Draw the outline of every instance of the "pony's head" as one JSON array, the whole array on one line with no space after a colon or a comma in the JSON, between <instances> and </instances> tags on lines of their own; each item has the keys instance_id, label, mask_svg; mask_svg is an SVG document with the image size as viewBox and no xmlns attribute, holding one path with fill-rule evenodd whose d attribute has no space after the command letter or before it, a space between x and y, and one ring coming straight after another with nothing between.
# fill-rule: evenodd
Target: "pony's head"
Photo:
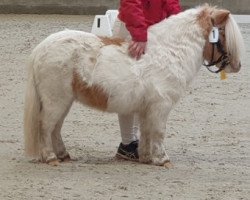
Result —
<instances>
[{"instance_id":1,"label":"pony's head","mask_svg":"<svg viewBox=\"0 0 250 200\"><path fill-rule=\"evenodd\" d=\"M241 67L241 57L244 50L244 46L243 39L241 33L237 24L228 10L224 10L213 7L205 6L203 10L201 11L200 16L200 24L204 30L204 34L206 39L206 44L205 44L203 56L205 61L204 64L209 70L211 66L215 66L219 69L214 72L218 72L224 70L229 73L234 72L238 72Z\"/></svg>"}]
</instances>

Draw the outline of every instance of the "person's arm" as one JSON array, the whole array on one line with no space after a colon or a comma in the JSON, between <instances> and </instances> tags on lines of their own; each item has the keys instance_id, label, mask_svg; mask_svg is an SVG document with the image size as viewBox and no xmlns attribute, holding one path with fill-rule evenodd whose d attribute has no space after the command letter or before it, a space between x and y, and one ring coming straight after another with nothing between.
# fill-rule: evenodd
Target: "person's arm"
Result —
<instances>
[{"instance_id":1,"label":"person's arm","mask_svg":"<svg viewBox=\"0 0 250 200\"><path fill-rule=\"evenodd\" d=\"M147 40L147 32L148 26L145 21L145 17L143 11L142 3L141 0L121 0L119 12L121 13L119 15L121 20L125 23L126 27L130 33L133 41L140 42L146 42Z\"/></svg>"},{"instance_id":2,"label":"person's arm","mask_svg":"<svg viewBox=\"0 0 250 200\"><path fill-rule=\"evenodd\" d=\"M168 17L172 15L177 14L180 12L181 12L182 9L181 8L179 0L165 0L164 8L168 14Z\"/></svg>"},{"instance_id":3,"label":"person's arm","mask_svg":"<svg viewBox=\"0 0 250 200\"><path fill-rule=\"evenodd\" d=\"M121 3L119 11L119 16L121 20L125 23L126 27L130 33L131 37L132 37L132 41L129 46L128 50L130 55L135 58L138 59L142 56L141 55L145 53L147 40L147 32L148 26L145 21L145 17L143 11L141 0L121 0Z\"/></svg>"}]
</instances>

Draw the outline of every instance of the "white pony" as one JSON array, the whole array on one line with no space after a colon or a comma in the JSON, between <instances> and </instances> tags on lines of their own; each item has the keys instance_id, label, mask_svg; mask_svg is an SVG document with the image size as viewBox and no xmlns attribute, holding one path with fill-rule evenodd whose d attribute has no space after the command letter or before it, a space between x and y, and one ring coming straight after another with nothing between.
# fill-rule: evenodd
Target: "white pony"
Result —
<instances>
[{"instance_id":1,"label":"white pony","mask_svg":"<svg viewBox=\"0 0 250 200\"><path fill-rule=\"evenodd\" d=\"M164 165L170 161L166 153L163 140L166 129L166 123L170 111L180 98L188 85L206 60L208 66L216 64L219 70L223 69L227 72L238 72L240 68L240 59L243 42L239 29L229 11L219 9L206 5L188 10L150 27L148 31L148 42L147 53L138 61L129 57L127 51L128 43L120 39L102 38L86 32L70 30L62 31L51 35L39 44L33 51L30 58L28 81L25 103L24 123L25 143L25 148L28 155L38 156L42 162L52 163L70 158L62 139L60 133L63 122L74 100L103 111L125 114L135 113L139 115L141 136L139 143L139 161L156 165ZM217 33L219 37L214 41L208 40L211 35L216 38ZM213 27L218 27L216 34Z\"/></svg>"}]
</instances>

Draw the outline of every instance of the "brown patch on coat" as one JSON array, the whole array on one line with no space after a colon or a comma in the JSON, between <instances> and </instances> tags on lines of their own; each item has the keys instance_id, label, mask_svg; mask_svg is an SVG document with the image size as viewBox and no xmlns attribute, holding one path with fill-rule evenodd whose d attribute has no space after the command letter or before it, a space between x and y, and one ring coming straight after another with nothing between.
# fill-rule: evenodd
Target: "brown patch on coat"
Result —
<instances>
[{"instance_id":1,"label":"brown patch on coat","mask_svg":"<svg viewBox=\"0 0 250 200\"><path fill-rule=\"evenodd\" d=\"M73 73L72 88L77 100L78 100L89 106L96 108L100 110L105 111L107 108L108 97L107 95L100 86L96 85L88 86L86 82L83 81L79 74L75 71Z\"/></svg>"},{"instance_id":2,"label":"brown patch on coat","mask_svg":"<svg viewBox=\"0 0 250 200\"><path fill-rule=\"evenodd\" d=\"M216 10L212 13L212 17L214 21L214 25L219 27L224 26L226 25L228 17L229 17L230 13L230 11L222 9L218 10Z\"/></svg>"},{"instance_id":3,"label":"brown patch on coat","mask_svg":"<svg viewBox=\"0 0 250 200\"><path fill-rule=\"evenodd\" d=\"M105 45L112 45L121 46L122 44L123 42L124 44L125 40L120 38L116 38L102 37L100 35L99 39L100 38L102 43Z\"/></svg>"},{"instance_id":4,"label":"brown patch on coat","mask_svg":"<svg viewBox=\"0 0 250 200\"><path fill-rule=\"evenodd\" d=\"M71 38L68 39L65 39L64 42L67 43L75 43L77 41Z\"/></svg>"},{"instance_id":5,"label":"brown patch on coat","mask_svg":"<svg viewBox=\"0 0 250 200\"><path fill-rule=\"evenodd\" d=\"M198 16L197 18L198 22L198 23L203 30L203 34L206 40L207 38L208 40L208 37L211 31L213 26L212 22L212 18L211 14L212 12L211 8L207 7L205 7Z\"/></svg>"},{"instance_id":6,"label":"brown patch on coat","mask_svg":"<svg viewBox=\"0 0 250 200\"><path fill-rule=\"evenodd\" d=\"M212 44L207 41L206 41L203 51L203 57L205 60L210 62L212 57L212 48L213 48ZM212 61L214 61L213 59Z\"/></svg>"},{"instance_id":7,"label":"brown patch on coat","mask_svg":"<svg viewBox=\"0 0 250 200\"><path fill-rule=\"evenodd\" d=\"M96 63L96 58L90 57L89 59L92 63Z\"/></svg>"}]
</instances>

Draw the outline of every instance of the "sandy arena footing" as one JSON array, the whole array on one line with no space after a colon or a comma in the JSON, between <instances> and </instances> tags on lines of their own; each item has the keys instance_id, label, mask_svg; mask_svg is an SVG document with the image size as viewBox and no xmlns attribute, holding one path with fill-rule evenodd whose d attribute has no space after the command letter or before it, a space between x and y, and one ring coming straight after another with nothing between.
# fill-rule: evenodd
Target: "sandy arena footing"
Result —
<instances>
[{"instance_id":1,"label":"sandy arena footing","mask_svg":"<svg viewBox=\"0 0 250 200\"><path fill-rule=\"evenodd\" d=\"M37 44L51 33L68 28L89 31L93 20L93 16L39 15L0 15L0 111L0 200L30 200L51 199L56 200L89 199L129 199L196 200L205 199L224 200L249 199L250 195L250 68L250 24L241 24L242 31L246 45L246 55L242 63L242 71L238 74L230 75L226 81L221 81L219 75L215 75L207 71L204 66L184 98L171 114L167 126L166 148L174 167L168 170L160 167L115 160L114 158L120 138L117 116L113 114L108 114L95 111L77 104L74 105L66 119L63 128L63 138L70 153L77 161L64 164L57 167L30 162L23 154L23 111L26 76L25 63L31 51Z\"/></svg>"}]
</instances>

